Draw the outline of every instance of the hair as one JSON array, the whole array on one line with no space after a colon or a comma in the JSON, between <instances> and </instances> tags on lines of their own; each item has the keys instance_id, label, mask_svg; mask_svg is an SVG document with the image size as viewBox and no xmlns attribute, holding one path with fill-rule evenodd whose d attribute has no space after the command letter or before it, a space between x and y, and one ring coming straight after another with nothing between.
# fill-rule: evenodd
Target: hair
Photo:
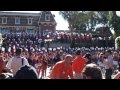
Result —
<instances>
[{"instance_id":1,"label":"hair","mask_svg":"<svg viewBox=\"0 0 120 90\"><path fill-rule=\"evenodd\" d=\"M22 67L21 66L20 70L17 71L14 77L14 79L38 79L38 75L37 72L33 66L26 66L26 65Z\"/></svg>"},{"instance_id":2,"label":"hair","mask_svg":"<svg viewBox=\"0 0 120 90\"><path fill-rule=\"evenodd\" d=\"M93 79L102 79L102 73L100 67L95 64L88 64L88 66L87 64L83 70L83 75L86 75L88 78L88 76L92 78Z\"/></svg>"},{"instance_id":3,"label":"hair","mask_svg":"<svg viewBox=\"0 0 120 90\"><path fill-rule=\"evenodd\" d=\"M80 55L81 53L80 49L76 50L75 53L76 55Z\"/></svg>"},{"instance_id":4,"label":"hair","mask_svg":"<svg viewBox=\"0 0 120 90\"><path fill-rule=\"evenodd\" d=\"M22 48L17 48L16 51L16 55L20 55L22 52Z\"/></svg>"},{"instance_id":5,"label":"hair","mask_svg":"<svg viewBox=\"0 0 120 90\"><path fill-rule=\"evenodd\" d=\"M86 53L84 56L84 58L88 58L86 59L91 60L92 55L90 53Z\"/></svg>"},{"instance_id":6,"label":"hair","mask_svg":"<svg viewBox=\"0 0 120 90\"><path fill-rule=\"evenodd\" d=\"M106 53L112 54L112 51L110 49L105 51L108 52Z\"/></svg>"},{"instance_id":7,"label":"hair","mask_svg":"<svg viewBox=\"0 0 120 90\"><path fill-rule=\"evenodd\" d=\"M67 57L71 57L73 56L69 54L65 56L65 59L69 58Z\"/></svg>"}]
</instances>

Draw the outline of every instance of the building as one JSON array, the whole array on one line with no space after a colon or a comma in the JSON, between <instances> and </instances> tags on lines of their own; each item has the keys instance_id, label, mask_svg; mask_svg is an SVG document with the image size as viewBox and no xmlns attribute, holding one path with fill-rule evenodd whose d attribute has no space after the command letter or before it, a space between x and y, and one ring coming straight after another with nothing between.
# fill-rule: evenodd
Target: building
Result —
<instances>
[{"instance_id":1,"label":"building","mask_svg":"<svg viewBox=\"0 0 120 90\"><path fill-rule=\"evenodd\" d=\"M38 33L51 32L55 32L57 23L56 22L54 18L56 16L54 15L49 11L42 11L39 13L28 13L12 12L5 12L1 11L0 14L0 33L4 34L5 33L19 33L17 34L24 33Z\"/></svg>"}]
</instances>

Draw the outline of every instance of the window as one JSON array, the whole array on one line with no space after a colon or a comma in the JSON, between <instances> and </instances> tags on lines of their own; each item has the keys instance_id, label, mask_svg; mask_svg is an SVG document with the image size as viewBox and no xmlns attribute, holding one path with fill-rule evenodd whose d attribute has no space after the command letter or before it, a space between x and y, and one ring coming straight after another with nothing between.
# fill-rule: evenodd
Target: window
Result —
<instances>
[{"instance_id":1,"label":"window","mask_svg":"<svg viewBox=\"0 0 120 90\"><path fill-rule=\"evenodd\" d=\"M20 17L16 17L15 20L15 24L20 24Z\"/></svg>"},{"instance_id":2,"label":"window","mask_svg":"<svg viewBox=\"0 0 120 90\"><path fill-rule=\"evenodd\" d=\"M2 24L7 24L7 17L2 17Z\"/></svg>"},{"instance_id":3,"label":"window","mask_svg":"<svg viewBox=\"0 0 120 90\"><path fill-rule=\"evenodd\" d=\"M50 21L50 14L45 14L45 21Z\"/></svg>"},{"instance_id":4,"label":"window","mask_svg":"<svg viewBox=\"0 0 120 90\"><path fill-rule=\"evenodd\" d=\"M28 24L31 25L32 23L33 18L28 18Z\"/></svg>"}]
</instances>

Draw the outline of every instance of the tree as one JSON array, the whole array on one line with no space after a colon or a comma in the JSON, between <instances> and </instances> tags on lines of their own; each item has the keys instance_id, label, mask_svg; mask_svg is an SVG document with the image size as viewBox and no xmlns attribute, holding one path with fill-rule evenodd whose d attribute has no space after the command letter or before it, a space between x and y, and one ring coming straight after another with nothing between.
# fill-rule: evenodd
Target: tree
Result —
<instances>
[{"instance_id":1,"label":"tree","mask_svg":"<svg viewBox=\"0 0 120 90\"><path fill-rule=\"evenodd\" d=\"M61 11L59 12L61 16L62 15L64 19L68 21L69 27L71 31L73 28L73 26L75 22L78 12L79 11Z\"/></svg>"},{"instance_id":2,"label":"tree","mask_svg":"<svg viewBox=\"0 0 120 90\"><path fill-rule=\"evenodd\" d=\"M77 30L86 30L86 29L90 30L94 30L96 25L101 24L105 26L103 27L109 27L110 29L113 28L115 32L115 35L116 37L120 35L120 16L119 18L116 14L116 11L60 11L60 13L63 17L64 19L68 21L70 30L76 29Z\"/></svg>"},{"instance_id":3,"label":"tree","mask_svg":"<svg viewBox=\"0 0 120 90\"><path fill-rule=\"evenodd\" d=\"M114 28L115 33L115 37L120 36L120 16L119 18L116 14L116 11L111 11L110 14L110 18L111 16L110 21L111 27Z\"/></svg>"},{"instance_id":4,"label":"tree","mask_svg":"<svg viewBox=\"0 0 120 90\"><path fill-rule=\"evenodd\" d=\"M88 22L90 18L90 15L89 17L88 12L84 11L60 11L60 15L62 15L64 19L68 21L70 30L76 29L77 30L86 30L87 26L88 26Z\"/></svg>"}]
</instances>

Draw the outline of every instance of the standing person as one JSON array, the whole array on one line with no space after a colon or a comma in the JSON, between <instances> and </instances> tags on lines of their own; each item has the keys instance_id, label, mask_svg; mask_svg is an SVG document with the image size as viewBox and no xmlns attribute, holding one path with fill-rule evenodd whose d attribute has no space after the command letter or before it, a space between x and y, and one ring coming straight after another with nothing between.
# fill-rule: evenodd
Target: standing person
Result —
<instances>
[{"instance_id":1,"label":"standing person","mask_svg":"<svg viewBox=\"0 0 120 90\"><path fill-rule=\"evenodd\" d=\"M0 73L1 73L3 69L4 69L6 64L6 59L5 61L4 57L0 56Z\"/></svg>"},{"instance_id":2,"label":"standing person","mask_svg":"<svg viewBox=\"0 0 120 90\"><path fill-rule=\"evenodd\" d=\"M118 69L120 72L120 53L119 51L118 62Z\"/></svg>"},{"instance_id":3,"label":"standing person","mask_svg":"<svg viewBox=\"0 0 120 90\"><path fill-rule=\"evenodd\" d=\"M76 56L72 63L72 68L74 72L74 78L77 79L81 79L81 73L87 62L87 59L83 58L81 54L81 51L79 49L75 52Z\"/></svg>"},{"instance_id":4,"label":"standing person","mask_svg":"<svg viewBox=\"0 0 120 90\"><path fill-rule=\"evenodd\" d=\"M84 59L85 57L88 61L87 64L93 63L92 62L92 55L90 53L86 53L84 56Z\"/></svg>"},{"instance_id":5,"label":"standing person","mask_svg":"<svg viewBox=\"0 0 120 90\"><path fill-rule=\"evenodd\" d=\"M53 59L55 64L61 60L59 51L57 51L55 56L54 59Z\"/></svg>"},{"instance_id":6,"label":"standing person","mask_svg":"<svg viewBox=\"0 0 120 90\"><path fill-rule=\"evenodd\" d=\"M105 77L107 79L111 79L112 72L113 68L113 58L111 50L106 50L105 54L106 58L104 61L105 69L106 70Z\"/></svg>"},{"instance_id":7,"label":"standing person","mask_svg":"<svg viewBox=\"0 0 120 90\"><path fill-rule=\"evenodd\" d=\"M47 62L45 56L43 55L41 59L41 78L47 77L46 76L47 64Z\"/></svg>"},{"instance_id":8,"label":"standing person","mask_svg":"<svg viewBox=\"0 0 120 90\"><path fill-rule=\"evenodd\" d=\"M118 62L119 58L118 56L119 56L117 52L114 52L113 55L113 62L114 70L117 70L118 66Z\"/></svg>"},{"instance_id":9,"label":"standing person","mask_svg":"<svg viewBox=\"0 0 120 90\"><path fill-rule=\"evenodd\" d=\"M105 66L103 62L105 58L104 53L100 53L99 56L99 58L97 64L101 69L102 73L105 74Z\"/></svg>"},{"instance_id":10,"label":"standing person","mask_svg":"<svg viewBox=\"0 0 120 90\"><path fill-rule=\"evenodd\" d=\"M29 64L33 66L34 66L33 61L33 55L31 54L29 54L28 61Z\"/></svg>"},{"instance_id":11,"label":"standing person","mask_svg":"<svg viewBox=\"0 0 120 90\"><path fill-rule=\"evenodd\" d=\"M17 48L16 51L16 56L15 56L9 60L6 66L6 68L9 68L7 69L12 70L13 75L17 74L16 73L22 66L27 65L29 66L29 64L26 58L25 57L21 57L22 53L22 49L21 48Z\"/></svg>"},{"instance_id":12,"label":"standing person","mask_svg":"<svg viewBox=\"0 0 120 90\"><path fill-rule=\"evenodd\" d=\"M66 55L64 60L58 62L54 65L52 70L50 74L50 78L53 79L69 79L69 76L72 80L73 78L73 74L71 64L73 57L70 55Z\"/></svg>"}]
</instances>

